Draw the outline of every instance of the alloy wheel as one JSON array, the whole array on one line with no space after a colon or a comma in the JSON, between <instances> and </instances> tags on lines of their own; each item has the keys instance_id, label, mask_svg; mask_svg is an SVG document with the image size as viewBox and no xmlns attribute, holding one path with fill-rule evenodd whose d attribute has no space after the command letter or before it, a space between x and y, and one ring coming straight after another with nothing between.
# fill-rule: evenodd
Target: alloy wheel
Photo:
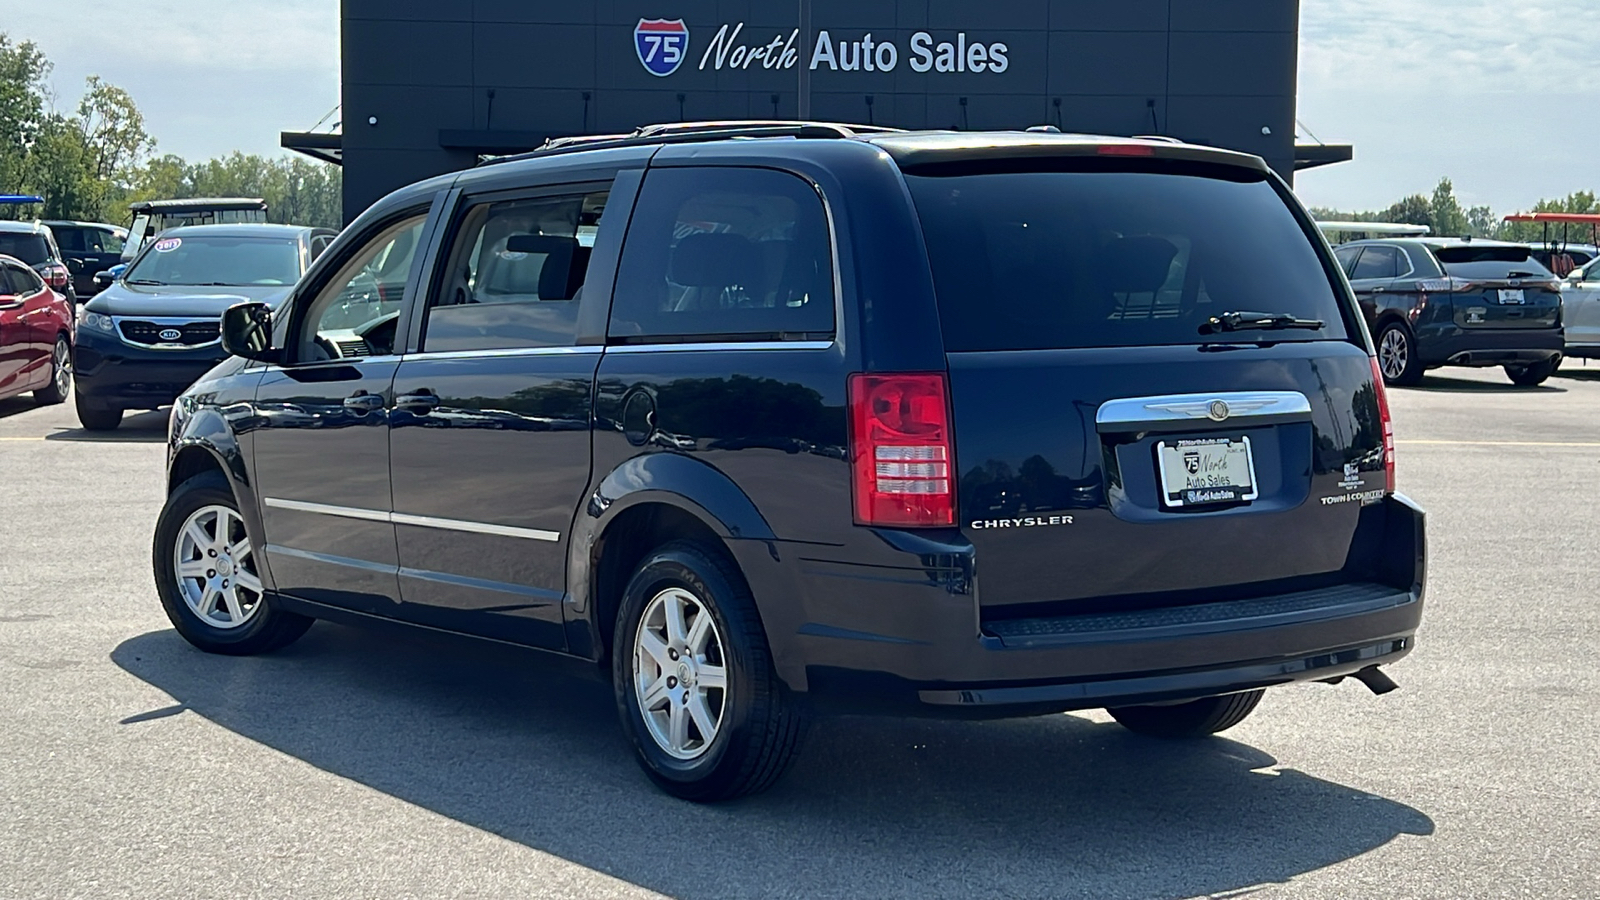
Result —
<instances>
[{"instance_id":1,"label":"alloy wheel","mask_svg":"<svg viewBox=\"0 0 1600 900\"><path fill-rule=\"evenodd\" d=\"M253 555L252 545L237 511L221 505L210 505L198 509L188 517L179 533L174 556L175 574L180 593L189 609L209 626L220 629L236 629L248 623L262 607L263 589Z\"/></svg>"},{"instance_id":2,"label":"alloy wheel","mask_svg":"<svg viewBox=\"0 0 1600 900\"><path fill-rule=\"evenodd\" d=\"M71 394L72 378L71 357L69 347L64 339L58 339L52 355L53 367L54 388L59 396L63 398L67 397Z\"/></svg>"},{"instance_id":3,"label":"alloy wheel","mask_svg":"<svg viewBox=\"0 0 1600 900\"><path fill-rule=\"evenodd\" d=\"M1409 348L1406 336L1399 328L1391 328L1382 335L1378 352L1380 365L1383 375L1390 380L1401 378L1409 364Z\"/></svg>"},{"instance_id":4,"label":"alloy wheel","mask_svg":"<svg viewBox=\"0 0 1600 900\"><path fill-rule=\"evenodd\" d=\"M661 750L679 760L693 760L704 754L713 743L721 725L727 697L727 672L722 637L707 606L688 590L674 586L660 591L646 606L634 642L633 677L635 696L647 729Z\"/></svg>"}]
</instances>

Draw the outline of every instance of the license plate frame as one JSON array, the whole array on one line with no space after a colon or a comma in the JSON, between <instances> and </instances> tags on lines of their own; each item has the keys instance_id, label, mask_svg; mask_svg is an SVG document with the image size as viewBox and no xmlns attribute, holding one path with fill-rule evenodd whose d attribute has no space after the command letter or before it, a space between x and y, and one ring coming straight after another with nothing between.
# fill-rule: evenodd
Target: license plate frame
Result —
<instances>
[{"instance_id":1,"label":"license plate frame","mask_svg":"<svg viewBox=\"0 0 1600 900\"><path fill-rule=\"evenodd\" d=\"M1157 478L1161 506L1166 509L1199 508L1254 501L1259 497L1259 482L1254 465L1253 449L1248 435L1165 440L1155 443ZM1196 477L1208 483L1195 483ZM1243 470L1243 483L1238 475Z\"/></svg>"},{"instance_id":2,"label":"license plate frame","mask_svg":"<svg viewBox=\"0 0 1600 900\"><path fill-rule=\"evenodd\" d=\"M1498 289L1498 302L1502 305L1524 305L1526 301L1525 290L1520 288L1514 289L1503 289Z\"/></svg>"}]
</instances>

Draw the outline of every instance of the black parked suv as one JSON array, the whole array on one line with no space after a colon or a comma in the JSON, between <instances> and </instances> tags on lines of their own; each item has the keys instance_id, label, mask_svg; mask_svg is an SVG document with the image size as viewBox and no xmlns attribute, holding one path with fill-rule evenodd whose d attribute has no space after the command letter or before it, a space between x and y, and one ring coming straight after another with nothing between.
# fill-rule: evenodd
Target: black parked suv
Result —
<instances>
[{"instance_id":1,"label":"black parked suv","mask_svg":"<svg viewBox=\"0 0 1600 900\"><path fill-rule=\"evenodd\" d=\"M1421 381L1425 370L1444 366L1503 367L1514 384L1533 387L1543 382L1560 367L1564 345L1560 280L1537 260L1529 245L1467 239L1420 238L1353 241L1339 246L1334 252L1349 279L1375 341L1382 374L1388 384L1413 385Z\"/></svg>"},{"instance_id":2,"label":"black parked suv","mask_svg":"<svg viewBox=\"0 0 1600 900\"><path fill-rule=\"evenodd\" d=\"M75 291L80 300L92 297L102 289L96 284L94 276L119 264L128 236L127 229L103 223L60 220L44 222L52 231L72 276Z\"/></svg>"},{"instance_id":3,"label":"black parked suv","mask_svg":"<svg viewBox=\"0 0 1600 900\"><path fill-rule=\"evenodd\" d=\"M198 648L231 655L266 652L293 642L315 619L388 620L537 647L597 662L613 679L620 718L647 774L672 794L707 801L762 789L783 771L812 712L856 709L992 718L1104 706L1134 732L1167 737L1207 736L1243 720L1268 686L1356 677L1379 693L1393 686L1378 668L1409 653L1422 614L1424 515L1394 491L1391 425L1367 334L1330 251L1290 191L1257 157L1167 142L1029 133L887 133L818 124L647 128L631 136L581 140L404 188L364 212L302 281L279 314L245 303L224 315L224 344L238 354L182 396L171 418L169 496L154 535L154 573L170 620ZM381 263L412 243L420 249L401 274Z\"/></svg>"}]
</instances>

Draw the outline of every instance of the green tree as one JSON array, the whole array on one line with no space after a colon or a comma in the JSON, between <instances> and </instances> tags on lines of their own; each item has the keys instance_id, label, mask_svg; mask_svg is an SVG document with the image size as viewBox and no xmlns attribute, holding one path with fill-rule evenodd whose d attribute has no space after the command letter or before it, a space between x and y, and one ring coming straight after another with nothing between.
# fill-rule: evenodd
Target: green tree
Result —
<instances>
[{"instance_id":1,"label":"green tree","mask_svg":"<svg viewBox=\"0 0 1600 900\"><path fill-rule=\"evenodd\" d=\"M1444 236L1462 236L1469 233L1467 215L1454 195L1453 184L1448 177L1443 177L1435 188L1429 202L1429 224L1434 234Z\"/></svg>"},{"instance_id":2,"label":"green tree","mask_svg":"<svg viewBox=\"0 0 1600 900\"><path fill-rule=\"evenodd\" d=\"M45 199L42 218L84 218L96 215L103 205L106 186L104 182L93 177L90 153L74 121L58 115L50 115L44 120L24 162L23 181L29 192L36 193Z\"/></svg>"},{"instance_id":3,"label":"green tree","mask_svg":"<svg viewBox=\"0 0 1600 900\"><path fill-rule=\"evenodd\" d=\"M1376 221L1395 223L1433 226L1432 207L1429 198L1421 194L1414 194L1400 200L1378 215Z\"/></svg>"},{"instance_id":4,"label":"green tree","mask_svg":"<svg viewBox=\"0 0 1600 900\"><path fill-rule=\"evenodd\" d=\"M91 171L94 178L103 181L125 178L136 162L155 147L155 140L145 131L144 118L128 91L105 82L98 76L90 76L86 81L86 89L78 107L77 123L85 145L91 155Z\"/></svg>"},{"instance_id":5,"label":"green tree","mask_svg":"<svg viewBox=\"0 0 1600 900\"><path fill-rule=\"evenodd\" d=\"M0 32L0 192L17 192L25 189L24 181L30 147L38 140L45 118L45 80L50 70L50 64L41 51L31 42L14 43L5 32ZM6 210L0 210L0 214L15 214L16 207Z\"/></svg>"}]
</instances>

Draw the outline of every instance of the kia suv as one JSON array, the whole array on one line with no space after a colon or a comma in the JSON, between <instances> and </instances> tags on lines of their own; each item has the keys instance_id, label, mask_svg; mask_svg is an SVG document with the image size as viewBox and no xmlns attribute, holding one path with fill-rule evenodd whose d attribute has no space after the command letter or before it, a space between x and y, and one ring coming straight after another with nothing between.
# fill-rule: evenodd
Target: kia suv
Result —
<instances>
[{"instance_id":1,"label":"kia suv","mask_svg":"<svg viewBox=\"0 0 1600 900\"><path fill-rule=\"evenodd\" d=\"M229 306L251 299L274 307L282 303L317 254L333 240L334 231L287 225L245 224L181 227L162 232L111 286L80 307L73 364L76 380L74 399L80 423L88 430L111 430L118 427L126 409L156 409L169 403L227 355L220 344L220 316Z\"/></svg>"},{"instance_id":2,"label":"kia suv","mask_svg":"<svg viewBox=\"0 0 1600 900\"><path fill-rule=\"evenodd\" d=\"M1380 694L1394 686L1381 669L1410 653L1422 611L1424 515L1395 491L1390 415L1367 331L1332 254L1287 186L1257 157L1171 142L1033 133L904 133L821 124L724 124L650 127L631 135L554 142L542 151L418 183L379 201L346 230L280 307L244 302L224 314L223 344L235 354L180 397L170 421L167 499L155 530L153 560L161 603L180 634L210 653L261 654L295 641L315 619L395 622L534 647L590 661L610 677L623 730L648 776L675 796L712 801L764 789L785 770L812 715L847 710L994 718L1102 707L1131 731L1162 738L1201 738L1244 720L1269 687L1354 678Z\"/></svg>"},{"instance_id":3,"label":"kia suv","mask_svg":"<svg viewBox=\"0 0 1600 900\"><path fill-rule=\"evenodd\" d=\"M1564 345L1561 281L1537 260L1528 245L1479 240L1423 238L1356 241L1340 245L1334 252L1349 280L1376 343L1381 372L1389 385L1419 384L1425 370L1443 366L1502 367L1514 384L1531 387L1541 384L1560 367Z\"/></svg>"}]
</instances>

